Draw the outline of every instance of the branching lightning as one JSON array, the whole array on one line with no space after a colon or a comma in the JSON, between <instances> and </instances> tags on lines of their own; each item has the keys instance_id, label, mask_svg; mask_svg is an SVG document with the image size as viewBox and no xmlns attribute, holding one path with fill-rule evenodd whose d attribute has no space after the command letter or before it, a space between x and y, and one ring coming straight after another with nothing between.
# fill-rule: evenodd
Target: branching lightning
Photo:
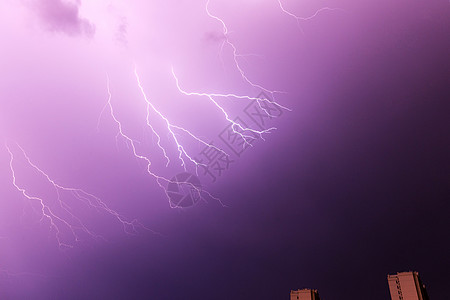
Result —
<instances>
[{"instance_id":1,"label":"branching lightning","mask_svg":"<svg viewBox=\"0 0 450 300\"><path fill-rule=\"evenodd\" d=\"M96 239L103 239L84 224L82 220L73 213L70 206L63 200L62 193L70 193L72 197L82 202L92 209L109 214L121 223L126 233L135 234L138 228L146 228L136 220L128 221L114 210L110 209L100 198L79 188L63 186L56 182L45 172L34 163L21 146L17 145L29 166L43 176L54 188L56 195L57 210L61 210L68 215L68 219L63 218L47 200L39 196L33 195L24 187L18 183L14 166L15 156L9 145L5 144L10 157L9 165L12 176L12 185L28 200L38 203L40 207L41 221L47 220L51 229L55 232L56 239L60 247L71 247L72 245L63 241L60 226L64 226L70 230L76 242L80 240L80 231ZM260 105L265 101L286 110L291 110L275 101L275 94L284 92L268 89L250 80L239 61L244 55L239 52L237 46L231 41L229 28L223 19L211 12L210 7L210 0L206 0L205 10L208 16L220 23L224 39L220 50L227 46L231 48L234 65L243 80L252 87L270 94L273 100L265 99L230 93L216 93L190 92L183 90L172 66L171 70L178 91L185 96L192 96L205 97L220 111L235 133L239 134L246 144L250 145L251 140L255 140L255 134L263 140L263 135L276 129L275 127L259 130L245 126L233 120L229 113L218 103L217 98L232 98L253 101L257 101L263 111L270 116L269 112ZM181 166L186 171L189 162L197 169L201 164L195 160L179 140L176 131L186 134L197 142L216 149L224 154L229 155L223 150L208 143L184 127L172 123L150 100L146 93L135 65L134 73L138 87L146 104L146 124L157 138L157 145L165 159L167 167L171 162L167 149L161 144L161 134L153 127L150 116L152 112L156 113L164 122L172 140L176 145ZM171 182L168 179L155 173L151 170L152 163L149 157L140 153L137 149L138 142L125 133L122 124L116 116L111 100L112 96L109 77L107 77L108 100L101 112L98 122L107 109L117 127L116 141L120 138L124 139L126 144L136 158L145 162L147 166L147 173L156 179L159 186L168 194L161 182ZM336 8L324 7L316 11L313 15L306 17L299 17L285 8L281 0L277 1L283 13L295 18L297 22L311 20L323 11L337 10Z\"/></svg>"},{"instance_id":2,"label":"branching lightning","mask_svg":"<svg viewBox=\"0 0 450 300\"><path fill-rule=\"evenodd\" d=\"M166 179L153 173L151 170L151 163L150 159L146 156L138 153L136 147L136 141L124 133L122 124L116 117L112 103L112 95L110 87L110 80L107 74L107 87L108 99L105 107L109 108L110 115L117 126L118 132L116 137L122 137L125 141L131 148L133 155L137 158L146 162L147 166L147 171L150 175L156 179L159 186L164 189L160 182L160 179L164 181L168 179Z\"/></svg>"},{"instance_id":3,"label":"branching lightning","mask_svg":"<svg viewBox=\"0 0 450 300\"><path fill-rule=\"evenodd\" d=\"M276 128L272 127L264 130L258 130L242 126L241 124L232 120L229 115L226 111L214 98L216 96L220 96L227 97L227 95L211 94L203 93L187 92L183 90L180 86L178 78L175 73L172 67L172 74L175 80L176 85L179 92L187 96L195 96L206 97L222 112L226 119L231 125L231 127L235 133L240 135L243 140L249 145L249 141L255 139L254 136L249 135L244 132L251 132L256 134L263 139L263 133L268 133ZM238 98L244 98L251 99L251 97L243 96L235 96Z\"/></svg>"},{"instance_id":4,"label":"branching lightning","mask_svg":"<svg viewBox=\"0 0 450 300\"><path fill-rule=\"evenodd\" d=\"M30 167L39 173L54 188L56 195L56 207L48 200L40 196L34 195L18 183L17 174L14 165L16 157L11 147L6 142L5 145L10 157L9 164L12 177L12 184L23 196L31 202L38 203L40 208L41 222L46 220L54 233L59 247L73 247L61 235L61 226L69 229L75 241L80 241L80 233L82 232L95 239L104 239L99 235L95 233L85 225L81 219L74 213L69 205L62 197L62 193L67 193L90 208L110 215L122 224L125 232L129 234L136 234L139 228L146 228L136 220L128 221L114 210L110 208L98 197L79 188L62 186L58 183L32 161L23 148L19 144L17 147ZM265 134L277 129L273 127L262 130L253 129L233 120L229 113L218 103L217 98L232 98L253 101L257 101L261 108L261 102L266 101L283 109L291 110L275 101L275 94L283 92L270 90L250 80L238 60L245 55L239 53L236 45L231 41L228 27L223 19L211 12L210 7L210 0L206 0L205 10L208 16L220 23L224 40L221 47L222 51L226 44L231 49L234 65L243 80L252 87L261 90L270 94L274 100L264 99L230 93L217 93L189 92L183 89L173 67L171 71L178 91L185 96L192 96L205 97L220 111L235 133L239 134L248 145L255 138L254 133L261 138ZM157 145L161 151L168 166L171 162L167 149L161 144L161 134L152 126L151 117L152 112L156 113L164 122L168 131L178 150L178 158L184 171L188 166L188 162L197 168L201 163L197 162L180 141L176 131L183 133L201 144L214 148L227 155L225 151L208 143L184 127L172 123L150 100L146 93L135 65L134 73L138 87L146 104L146 124L157 138ZM122 124L118 119L115 114L111 99L110 80L107 76L108 100L102 110L100 117L108 109L111 116L118 129L116 139L121 138L125 140L127 147L129 147L136 158L145 162L147 166L147 173L156 179L159 186L168 194L161 182L171 182L168 179L155 173L151 169L152 163L149 157L138 152L137 147L138 142L125 133ZM311 20L323 11L338 9L328 7L324 7L316 11L313 15L306 17L299 17L285 8L281 0L277 1L283 13L295 18L297 22ZM69 217L63 217L56 211L61 211ZM262 110L269 114L266 110Z\"/></svg>"},{"instance_id":5,"label":"branching lightning","mask_svg":"<svg viewBox=\"0 0 450 300\"><path fill-rule=\"evenodd\" d=\"M222 27L222 32L224 37L224 41L221 48L222 50L225 43L231 47L232 49L234 64L236 68L240 74L243 80L253 87L264 91L268 93L275 99L275 93L285 93L281 91L272 91L260 85L253 82L248 78L240 64L238 59L244 55L239 54L237 48L234 43L230 41L229 34L229 30L225 22L219 17L211 13L209 7L210 0L207 0L205 8L206 12L209 17L214 19L221 23Z\"/></svg>"},{"instance_id":6,"label":"branching lightning","mask_svg":"<svg viewBox=\"0 0 450 300\"><path fill-rule=\"evenodd\" d=\"M72 248L85 238L96 240L107 240L102 236L98 234L75 212L68 199L78 201L83 207L110 216L116 222L120 223L125 233L131 235L136 235L142 230L154 232L135 219L129 220L111 208L99 197L82 189L63 185L59 183L34 162L23 148L18 144L12 145L4 143L9 156L9 170L11 174L11 182L15 189L29 202L36 208L40 223L48 227L60 249ZM206 0L205 10L208 17L216 21L210 21L222 28L220 36L222 42L220 46L220 55L226 49L231 52L230 59L232 67L241 78L244 84L270 95L272 99L253 97L232 93L211 93L186 91L182 86L173 66L171 72L178 92L183 96L203 98L212 103L230 126L234 133L240 136L244 142L243 147L252 146L252 141L258 138L264 140L264 136L277 128L273 127L261 130L244 125L235 119L231 115L220 103L219 99L237 99L245 101L256 101L262 111L271 117L275 117L261 103L266 102L285 110L291 111L291 109L278 103L274 97L284 92L275 90L271 90L252 80L241 63L244 57L257 54L242 54L231 37L229 28L223 19L217 15L212 13L210 7L210 0ZM161 136L167 133L177 150L177 168L181 167L185 172L190 168L194 168L198 176L198 168L205 165L197 161L189 151L189 147L182 143L184 137L216 150L227 156L227 152L201 138L190 130L171 120L154 103L148 95L135 64L134 71L137 86L146 105L146 125L156 137L156 143L164 158L166 168L172 163L169 149L162 142ZM131 137L124 129L123 122L119 120L113 106L110 79L108 75L106 79L107 93L107 100L99 116L97 126L98 131L101 118L107 111L117 127L116 144L122 139L135 158L145 163L148 175L155 179L158 185L164 192L171 208L177 208L175 204L171 202L165 184L173 182L169 179L156 173L153 169L152 162L149 155L143 154L139 142ZM27 168L31 169L47 182L54 190L56 196L44 197L33 193L31 189L23 184L16 164L19 159L27 163ZM295 19L299 28L302 21L309 21L326 11L343 10L338 8L322 7L313 14L306 17L299 16L285 8L282 0L277 0L282 13ZM0 276L7 278L26 275L37 275L30 273L14 273L0 268ZM185 184L197 190L200 195L204 194L225 206L220 200L203 189L186 182ZM165 123L165 129L159 130L151 118L155 115Z\"/></svg>"},{"instance_id":7,"label":"branching lightning","mask_svg":"<svg viewBox=\"0 0 450 300\"><path fill-rule=\"evenodd\" d=\"M300 21L308 21L316 17L321 13L325 11L335 11L339 10L341 11L343 10L339 8L323 7L319 9L313 14L307 17L301 17L285 9L284 5L283 5L281 0L278 0L278 2L279 6L282 11L282 12L295 19L299 28L303 31L301 27L300 26Z\"/></svg>"},{"instance_id":8,"label":"branching lightning","mask_svg":"<svg viewBox=\"0 0 450 300\"><path fill-rule=\"evenodd\" d=\"M25 189L21 187L17 184L16 175L15 168L14 170L13 164L15 157L8 144L4 144L10 156L9 166L11 171L12 179L12 183L17 190L26 198L31 201L35 201L39 203L41 207L41 212L42 216L40 220L46 219L49 221L51 229L56 230L56 239L58 243L59 247L73 247L70 245L62 242L61 240L59 227L55 223L55 219L66 225L72 232L76 239L79 239L71 224L55 215L52 210L49 206L45 204L45 202L42 198L30 195Z\"/></svg>"},{"instance_id":9,"label":"branching lightning","mask_svg":"<svg viewBox=\"0 0 450 300\"><path fill-rule=\"evenodd\" d=\"M85 225L81 219L71 211L73 210L62 197L62 192L70 193L72 197L80 201L92 209L109 214L122 224L125 233L130 234L138 234L138 228L150 230L136 220L128 221L116 211L110 208L98 197L81 189L72 187L67 187L60 184L54 180L44 171L33 162L25 151L20 145L16 144L29 166L43 176L54 189L56 194L57 206L70 217L65 219L61 214L54 212L57 210L53 206L50 201L42 197L33 195L29 192L17 182L17 173L14 167L14 162L16 158L10 146L5 142L5 146L10 156L9 165L12 177L12 184L26 199L39 204L40 208L41 222L47 220L51 229L55 231L55 235L59 248L70 248L74 245L63 241L66 239L61 236L61 230L60 226L65 226L71 232L75 242L81 241L81 232L95 239L105 240L103 237L95 233Z\"/></svg>"},{"instance_id":10,"label":"branching lightning","mask_svg":"<svg viewBox=\"0 0 450 300\"><path fill-rule=\"evenodd\" d=\"M195 167L196 171L198 166L203 165L192 158L186 151L179 141L174 132L173 129L179 130L187 134L199 142L213 148L226 154L223 150L207 143L193 134L188 130L179 126L171 124L169 120L151 103L147 96L141 83L140 78L137 72L137 68L135 66L135 75L137 82L137 84L147 104L147 114L146 118L148 126L152 128L152 131L159 136L150 123L150 110L155 111L164 121L167 127L167 128L176 144L179 152L179 158L182 163L182 167L186 170L187 166L183 156L189 159ZM110 87L110 80L108 75L107 78L107 84L108 100L105 107L109 108L110 115L117 126L118 130L117 136L122 137L131 148L132 153L134 157L145 162L147 166L146 170L149 175L156 179L156 181L159 186L165 193L169 201L170 208L177 208L171 201L166 189L162 184L162 182L171 183L171 180L163 176L158 175L151 170L151 166L152 164L150 158L142 154L138 153L136 146L136 141L134 140L124 132L122 124L115 115L114 108L111 101L112 99L112 95ZM222 204L221 200L215 197L208 192L193 185L187 182L185 184L189 185L193 188L196 189L199 194L206 194L206 195ZM161 146L160 146L169 162L171 162L167 155L167 151Z\"/></svg>"},{"instance_id":11,"label":"branching lightning","mask_svg":"<svg viewBox=\"0 0 450 300\"><path fill-rule=\"evenodd\" d=\"M138 86L147 105L147 125L151 127L149 120L150 108L159 115L161 119L163 119L172 138L176 144L179 154L179 158L181 162L181 166L186 170L187 166L185 160L183 159L183 155L189 159L194 165L198 166L200 164L194 160L187 152L183 146L182 146L173 130L174 128L182 130L187 133L198 141L202 141L187 130L178 126L172 125L170 121L158 110L156 108L150 101L147 96L142 85L139 75L137 71L137 67L135 67L134 72L137 82ZM165 155L169 162L169 158ZM206 144L203 140L202 142Z\"/></svg>"}]
</instances>

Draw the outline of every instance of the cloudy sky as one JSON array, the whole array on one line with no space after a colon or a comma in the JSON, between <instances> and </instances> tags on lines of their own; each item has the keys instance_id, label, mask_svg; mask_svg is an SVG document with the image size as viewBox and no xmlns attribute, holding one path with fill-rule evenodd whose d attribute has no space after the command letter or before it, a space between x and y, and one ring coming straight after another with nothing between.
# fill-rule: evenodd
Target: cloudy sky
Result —
<instances>
[{"instance_id":1,"label":"cloudy sky","mask_svg":"<svg viewBox=\"0 0 450 300\"><path fill-rule=\"evenodd\" d=\"M448 91L449 5L445 0L354 1L306 1L284 0L209 1L158 0L154 1L8 0L0 2L0 295L6 299L251 299L288 299L290 289L317 288L324 299L346 299L354 292L366 299L389 299L386 274L411 270L419 271L432 299L444 299L448 279L448 182L449 178ZM192 174L202 185L186 195L196 204L174 203L168 183L184 173Z\"/></svg>"}]
</instances>

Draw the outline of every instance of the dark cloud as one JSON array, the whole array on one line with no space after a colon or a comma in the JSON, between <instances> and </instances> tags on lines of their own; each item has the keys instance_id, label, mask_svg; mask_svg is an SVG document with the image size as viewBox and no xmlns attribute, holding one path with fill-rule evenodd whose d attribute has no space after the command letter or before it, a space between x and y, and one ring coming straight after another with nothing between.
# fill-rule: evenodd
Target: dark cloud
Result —
<instances>
[{"instance_id":1,"label":"dark cloud","mask_svg":"<svg viewBox=\"0 0 450 300\"><path fill-rule=\"evenodd\" d=\"M48 30L53 31L63 32L69 35L79 35L92 36L95 32L95 26L88 20L79 16L79 7L81 3L79 0L70 2L62 0L39 0L31 5L44 25Z\"/></svg>"}]
</instances>

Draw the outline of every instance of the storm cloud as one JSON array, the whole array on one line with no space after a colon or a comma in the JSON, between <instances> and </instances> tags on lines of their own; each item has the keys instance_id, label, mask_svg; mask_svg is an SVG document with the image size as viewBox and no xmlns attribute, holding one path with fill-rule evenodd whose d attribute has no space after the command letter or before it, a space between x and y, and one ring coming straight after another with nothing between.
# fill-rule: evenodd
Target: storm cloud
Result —
<instances>
[{"instance_id":1,"label":"storm cloud","mask_svg":"<svg viewBox=\"0 0 450 300\"><path fill-rule=\"evenodd\" d=\"M32 3L32 8L39 18L45 28L50 31L61 32L70 35L82 35L90 37L94 35L95 31L95 25L86 19L81 17L79 13L79 9L82 1L46 0L40 0Z\"/></svg>"}]
</instances>

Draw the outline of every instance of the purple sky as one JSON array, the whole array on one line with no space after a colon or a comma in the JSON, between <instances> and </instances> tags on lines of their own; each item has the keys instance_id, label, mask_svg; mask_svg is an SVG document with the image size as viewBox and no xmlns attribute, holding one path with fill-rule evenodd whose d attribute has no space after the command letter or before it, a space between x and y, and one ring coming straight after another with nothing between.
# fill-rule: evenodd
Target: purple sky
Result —
<instances>
[{"instance_id":1,"label":"purple sky","mask_svg":"<svg viewBox=\"0 0 450 300\"><path fill-rule=\"evenodd\" d=\"M365 299L389 299L386 275L400 271L417 270L428 288L431 299L445 299L449 279L448 205L449 157L449 2L443 0L355 1L282 1L284 10L303 18L298 20L282 10L277 0L209 1L209 17L203 1L103 1L58 0L8 1L0 2L0 140L0 299L288 299L290 289L317 288L324 299L348 299L354 291ZM151 160L150 172L169 179L183 171L176 143L163 118L228 153L234 161L214 183L198 169L205 189L218 200L204 194L204 200L187 209L171 208L164 189L168 183L147 174L147 160L133 156L133 150ZM239 117L249 128L244 135L263 130L244 113L249 99L184 95L177 87L172 68L185 92L258 96L262 89L284 91L276 94L276 102L290 110L281 109L283 115L268 122L276 128L237 157L218 136L229 125L224 112L232 119ZM205 146L181 130L171 127L183 150L188 172L195 173L195 165L188 156L197 157ZM59 188L59 195L45 176L27 162L18 145L24 149L32 162L60 186L80 189L99 198ZM135 78L135 67L148 100L158 112L151 110L149 120L170 160L169 166L156 136L146 122L148 106ZM133 144L120 134L108 107L108 77L114 115ZM12 154L17 186L25 188L28 199L13 185L8 147ZM233 49L227 40L238 49L238 67L234 61ZM221 22L214 15L224 21L229 31L224 36ZM135 219L135 224L121 226Z\"/></svg>"}]
</instances>

